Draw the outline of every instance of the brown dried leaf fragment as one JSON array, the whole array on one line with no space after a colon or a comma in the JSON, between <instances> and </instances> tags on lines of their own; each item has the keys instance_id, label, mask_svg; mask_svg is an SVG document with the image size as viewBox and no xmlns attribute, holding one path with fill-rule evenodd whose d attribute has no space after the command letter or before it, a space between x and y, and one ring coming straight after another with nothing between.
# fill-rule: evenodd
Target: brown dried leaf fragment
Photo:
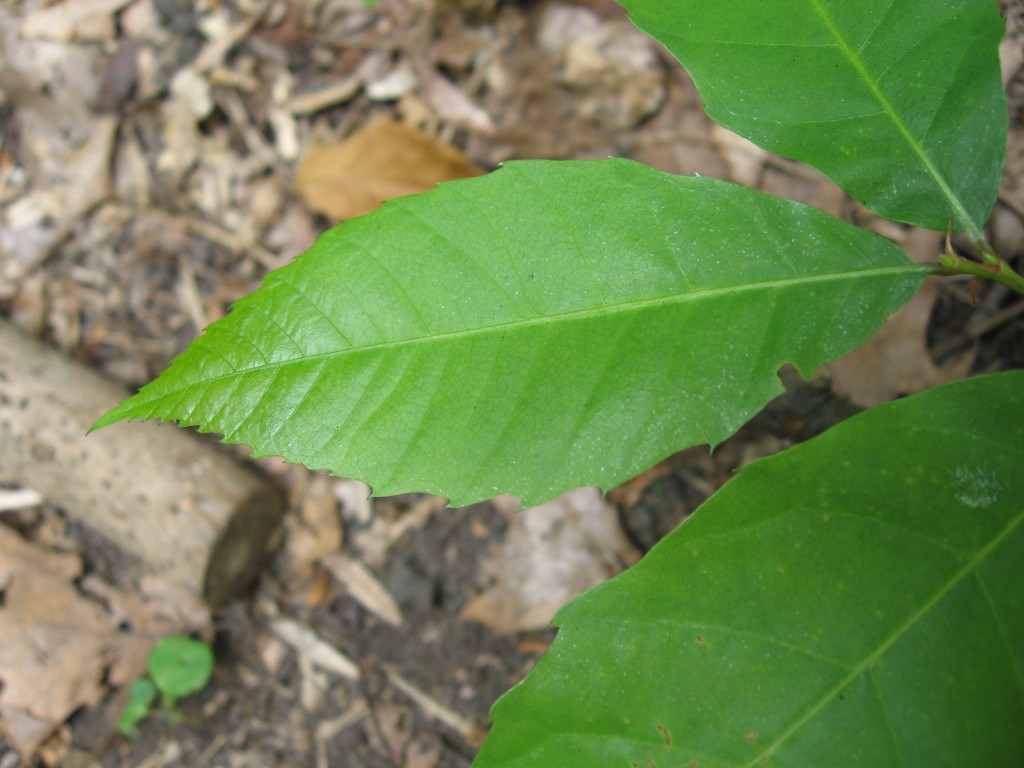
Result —
<instances>
[{"instance_id":1,"label":"brown dried leaf fragment","mask_svg":"<svg viewBox=\"0 0 1024 768\"><path fill-rule=\"evenodd\" d=\"M8 527L0 525L0 591L4 595L0 613L0 727L5 739L27 759L56 727L78 707L99 703L104 693L102 681L111 651L111 627L102 607L79 593L72 580L80 574L82 564L76 555L55 553L25 541Z\"/></svg>"},{"instance_id":2,"label":"brown dried leaf fragment","mask_svg":"<svg viewBox=\"0 0 1024 768\"><path fill-rule=\"evenodd\" d=\"M829 368L835 392L866 408L903 396L914 394L940 384L961 379L969 373L975 354L974 348L948 365L938 366L932 361L927 349L927 328L938 293L938 286L932 281L926 281L920 290L901 310L891 317L877 334L856 350L832 363Z\"/></svg>"},{"instance_id":3,"label":"brown dried leaf fragment","mask_svg":"<svg viewBox=\"0 0 1024 768\"><path fill-rule=\"evenodd\" d=\"M470 162L456 149L403 124L383 121L371 124L338 144L314 144L298 171L295 184L298 192L310 208L332 219L345 220L371 212L386 200L429 190L439 182L481 175L486 171Z\"/></svg>"},{"instance_id":4,"label":"brown dried leaf fragment","mask_svg":"<svg viewBox=\"0 0 1024 768\"><path fill-rule=\"evenodd\" d=\"M556 611L571 598L605 581L640 558L625 535L614 509L602 499L598 489L590 487L577 489L539 506L519 512L508 511L508 529L502 541L494 544L484 566L484 574L493 579L493 585L472 599L462 610L460 618L481 623L502 634L546 628Z\"/></svg>"}]
</instances>

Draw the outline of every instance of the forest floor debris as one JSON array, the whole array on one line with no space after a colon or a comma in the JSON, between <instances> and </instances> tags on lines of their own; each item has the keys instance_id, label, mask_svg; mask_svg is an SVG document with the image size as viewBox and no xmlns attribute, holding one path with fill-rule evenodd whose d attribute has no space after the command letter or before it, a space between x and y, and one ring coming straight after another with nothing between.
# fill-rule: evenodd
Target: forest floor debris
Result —
<instances>
[{"instance_id":1,"label":"forest floor debris","mask_svg":"<svg viewBox=\"0 0 1024 768\"><path fill-rule=\"evenodd\" d=\"M808 203L910 245L920 234L876 219L815 172L757 149L707 121L692 83L659 46L635 30L611 0L540 1L456 0L229 0L176 3L159 0L5 0L0 15L0 313L24 331L134 387L153 377L197 332L306 247L336 218L356 211L316 202L302 168L323 145L339 145L378 124L419 136L422 159L466 175L518 158L631 157L671 172L715 175ZM211 686L181 703L186 719L172 730L147 721L138 740L127 742L114 733L123 688L144 662L149 643L189 623L158 588L126 593L102 548L12 477L0 491L0 714L7 725L0 766L303 768L330 766L466 768L479 744L491 702L530 669L552 638L543 624L567 593L518 595L512 573L576 558L577 585L556 571L543 578L581 589L629 564L680 521L742 463L813 435L856 409L820 381L800 385L715 452L686 450L600 500L587 490L552 503L572 508L561 524L515 515L507 498L459 510L419 494L369 501L366 486L266 460L259 463L290 495L278 553L252 594L216 614L211 629L218 661ZM1024 365L1024 302L995 286L951 285L932 289L888 330L913 351L895 362L875 358L835 368L842 390L863 403L910 393L943 378ZM1006 257L1024 254L1024 85L1020 2L1009 5L1011 38L1002 50L1013 124L1006 174L992 234ZM38 670L21 639L27 628L50 645ZM375 185L405 191L433 179L392 179L378 168ZM597 537L590 514L603 520Z\"/></svg>"}]
</instances>

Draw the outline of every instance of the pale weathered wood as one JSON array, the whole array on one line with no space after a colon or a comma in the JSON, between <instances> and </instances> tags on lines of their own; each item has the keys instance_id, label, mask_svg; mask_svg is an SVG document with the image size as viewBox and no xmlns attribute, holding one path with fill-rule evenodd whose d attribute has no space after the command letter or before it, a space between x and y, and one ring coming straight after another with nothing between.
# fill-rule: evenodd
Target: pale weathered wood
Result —
<instances>
[{"instance_id":1,"label":"pale weathered wood","mask_svg":"<svg viewBox=\"0 0 1024 768\"><path fill-rule=\"evenodd\" d=\"M0 321L0 482L35 489L66 514L97 531L144 565L145 569L217 607L232 598L256 576L266 559L268 545L283 512L283 497L271 484L189 431L147 423L117 424L87 435L93 421L128 395L122 387Z\"/></svg>"}]
</instances>

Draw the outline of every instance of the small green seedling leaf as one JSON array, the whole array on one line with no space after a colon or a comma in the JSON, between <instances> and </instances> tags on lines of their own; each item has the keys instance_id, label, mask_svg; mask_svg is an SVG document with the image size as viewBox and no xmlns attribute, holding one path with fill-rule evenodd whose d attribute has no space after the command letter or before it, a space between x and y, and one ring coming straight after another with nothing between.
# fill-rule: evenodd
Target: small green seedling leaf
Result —
<instances>
[{"instance_id":1,"label":"small green seedling leaf","mask_svg":"<svg viewBox=\"0 0 1024 768\"><path fill-rule=\"evenodd\" d=\"M510 163L493 174L389 202L376 212L333 229L198 338L159 378L97 422L160 417L219 433L256 451L369 482L377 495L428 490L460 506L507 492L530 507L578 485L612 488L687 445L722 442L779 392L778 367L793 362L804 374L858 346L916 291L925 274L892 243L819 211L711 178L672 176L626 160Z\"/></svg>"},{"instance_id":2,"label":"small green seedling leaf","mask_svg":"<svg viewBox=\"0 0 1024 768\"><path fill-rule=\"evenodd\" d=\"M749 465L634 567L564 607L553 621L561 628L550 650L527 678L494 706L493 727L474 768L627 768L631 766L744 766L748 768L831 766L1021 766L1024 742L1024 536L1024 371L965 380L875 408L802 445Z\"/></svg>"},{"instance_id":3,"label":"small green seedling leaf","mask_svg":"<svg viewBox=\"0 0 1024 768\"><path fill-rule=\"evenodd\" d=\"M203 689L209 681L214 665L214 655L208 644L187 636L175 636L164 637L153 649L149 657L148 670L150 677L161 695L164 707L172 711L178 699Z\"/></svg>"},{"instance_id":4,"label":"small green seedling leaf","mask_svg":"<svg viewBox=\"0 0 1024 768\"><path fill-rule=\"evenodd\" d=\"M769 150L813 165L881 216L944 231L949 223L978 241L996 198L1005 157L1008 117L997 51L1004 27L993 0L823 0L729 0L620 0L639 27L661 41L684 64L701 92L709 117Z\"/></svg>"},{"instance_id":5,"label":"small green seedling leaf","mask_svg":"<svg viewBox=\"0 0 1024 768\"><path fill-rule=\"evenodd\" d=\"M157 688L149 678L138 678L131 683L129 690L129 698L118 722L117 731L126 738L135 738L138 734L138 726L151 712L153 703L157 695Z\"/></svg>"}]
</instances>

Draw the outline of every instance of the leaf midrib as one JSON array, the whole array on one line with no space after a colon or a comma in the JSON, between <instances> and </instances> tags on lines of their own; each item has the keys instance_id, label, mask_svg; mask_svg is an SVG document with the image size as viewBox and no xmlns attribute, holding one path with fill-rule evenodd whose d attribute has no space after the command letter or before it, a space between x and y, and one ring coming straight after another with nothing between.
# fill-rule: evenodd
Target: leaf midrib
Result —
<instances>
[{"instance_id":1,"label":"leaf midrib","mask_svg":"<svg viewBox=\"0 0 1024 768\"><path fill-rule=\"evenodd\" d=\"M949 203L955 215L972 241L977 243L985 239L983 234L943 175L934 164L919 141L912 133L878 83L871 75L857 51L852 48L822 4L822 0L807 0L810 4L832 36L838 49L847 59L858 75L870 91L905 141Z\"/></svg>"},{"instance_id":2,"label":"leaf midrib","mask_svg":"<svg viewBox=\"0 0 1024 768\"><path fill-rule=\"evenodd\" d=\"M1011 518L1003 530L973 557L912 614L886 638L829 691L822 695L818 702L784 731L762 752L752 761L744 764L741 768L755 768L772 754L838 696L849 685L870 668L901 638L912 628L963 580L974 574L979 565L1024 521L1024 510L1015 517Z\"/></svg>"},{"instance_id":3,"label":"leaf midrib","mask_svg":"<svg viewBox=\"0 0 1024 768\"><path fill-rule=\"evenodd\" d=\"M920 264L908 263L897 266L881 267L822 275L802 276L762 281L740 285L706 289L629 301L531 318L521 319L497 324L383 342L305 355L295 358L270 362L196 380L178 388L162 391L154 400L197 386L234 378L239 376L322 359L428 343L437 343L485 333L494 333L627 312L637 312L662 305L678 304L759 290L844 281L888 275L900 276L915 273L925 274L928 268Z\"/></svg>"}]
</instances>

